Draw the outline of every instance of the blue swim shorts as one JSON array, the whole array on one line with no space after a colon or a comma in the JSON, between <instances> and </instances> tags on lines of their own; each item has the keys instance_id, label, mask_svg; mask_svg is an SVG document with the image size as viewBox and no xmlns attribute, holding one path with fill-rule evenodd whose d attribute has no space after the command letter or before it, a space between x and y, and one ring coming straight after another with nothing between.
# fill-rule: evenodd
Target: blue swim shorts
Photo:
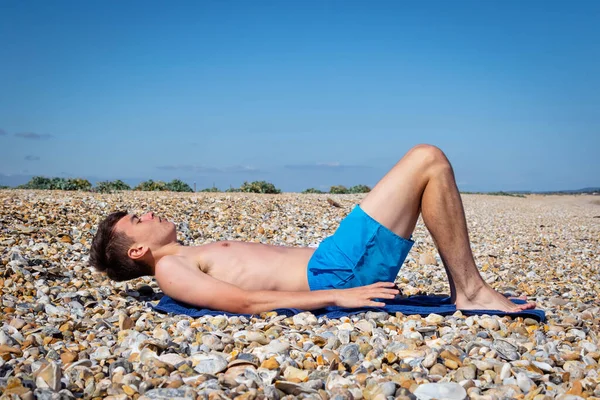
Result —
<instances>
[{"instance_id":1,"label":"blue swim shorts","mask_svg":"<svg viewBox=\"0 0 600 400\"><path fill-rule=\"evenodd\" d=\"M347 288L362 286L381 281L394 282L396 277L414 242L409 239L402 238L364 212L358 204L340 224L335 233L321 242L308 263L307 273L310 290L317 290Z\"/></svg>"}]
</instances>

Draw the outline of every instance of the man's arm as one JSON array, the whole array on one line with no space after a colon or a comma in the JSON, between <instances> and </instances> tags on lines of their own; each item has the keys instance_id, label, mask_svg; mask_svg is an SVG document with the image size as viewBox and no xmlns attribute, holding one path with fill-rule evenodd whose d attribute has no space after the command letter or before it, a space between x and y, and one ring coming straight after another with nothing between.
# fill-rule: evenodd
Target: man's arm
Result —
<instances>
[{"instance_id":1,"label":"man's arm","mask_svg":"<svg viewBox=\"0 0 600 400\"><path fill-rule=\"evenodd\" d=\"M297 308L305 310L311 310L334 305L345 307L380 306L384 304L373 300L377 298L393 298L398 291L392 288L393 284L387 282L356 288L341 290L329 290L294 292L280 291L246 291L234 285L216 279L195 268L185 265L183 260L178 257L169 257L156 266L155 275L158 283L165 294L175 299L195 306L230 312L248 314L254 314L279 308Z\"/></svg>"}]
</instances>

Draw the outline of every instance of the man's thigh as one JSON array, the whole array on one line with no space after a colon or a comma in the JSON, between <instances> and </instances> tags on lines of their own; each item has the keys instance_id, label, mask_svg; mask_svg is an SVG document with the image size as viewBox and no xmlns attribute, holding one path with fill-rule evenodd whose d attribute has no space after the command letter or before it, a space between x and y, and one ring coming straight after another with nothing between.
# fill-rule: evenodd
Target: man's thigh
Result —
<instances>
[{"instance_id":1,"label":"man's thigh","mask_svg":"<svg viewBox=\"0 0 600 400\"><path fill-rule=\"evenodd\" d=\"M423 164L419 152L419 146L409 151L376 185L360 204L363 210L374 219L401 237L408 239L414 230L420 211L421 197L425 187L427 180L423 173Z\"/></svg>"}]
</instances>

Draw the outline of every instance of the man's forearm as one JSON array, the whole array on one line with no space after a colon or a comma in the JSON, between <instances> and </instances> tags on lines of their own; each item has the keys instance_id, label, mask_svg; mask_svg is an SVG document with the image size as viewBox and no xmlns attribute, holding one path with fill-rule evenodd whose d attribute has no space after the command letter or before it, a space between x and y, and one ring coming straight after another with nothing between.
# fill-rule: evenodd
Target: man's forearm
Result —
<instances>
[{"instance_id":1,"label":"man's forearm","mask_svg":"<svg viewBox=\"0 0 600 400\"><path fill-rule=\"evenodd\" d=\"M246 298L245 313L252 314L268 311L279 308L297 308L305 310L311 310L335 305L335 294L336 290L320 290L316 291L288 292L289 291L249 291Z\"/></svg>"}]
</instances>

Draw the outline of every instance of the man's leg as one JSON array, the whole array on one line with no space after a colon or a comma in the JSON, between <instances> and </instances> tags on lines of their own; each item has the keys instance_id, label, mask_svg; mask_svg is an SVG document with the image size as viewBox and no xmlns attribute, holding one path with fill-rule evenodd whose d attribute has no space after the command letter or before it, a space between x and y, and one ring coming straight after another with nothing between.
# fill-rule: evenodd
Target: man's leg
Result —
<instances>
[{"instance_id":1,"label":"man's leg","mask_svg":"<svg viewBox=\"0 0 600 400\"><path fill-rule=\"evenodd\" d=\"M381 180L361 203L361 208L377 221L402 237L409 238L414 230L420 211L427 228L431 232L445 267L448 276L452 299L458 309L495 309L507 311L515 311L536 307L533 303L522 305L516 305L488 285L480 275L472 255L462 201L456 184L452 167L443 152L436 147L428 145L418 145L409 151Z\"/></svg>"}]
</instances>

